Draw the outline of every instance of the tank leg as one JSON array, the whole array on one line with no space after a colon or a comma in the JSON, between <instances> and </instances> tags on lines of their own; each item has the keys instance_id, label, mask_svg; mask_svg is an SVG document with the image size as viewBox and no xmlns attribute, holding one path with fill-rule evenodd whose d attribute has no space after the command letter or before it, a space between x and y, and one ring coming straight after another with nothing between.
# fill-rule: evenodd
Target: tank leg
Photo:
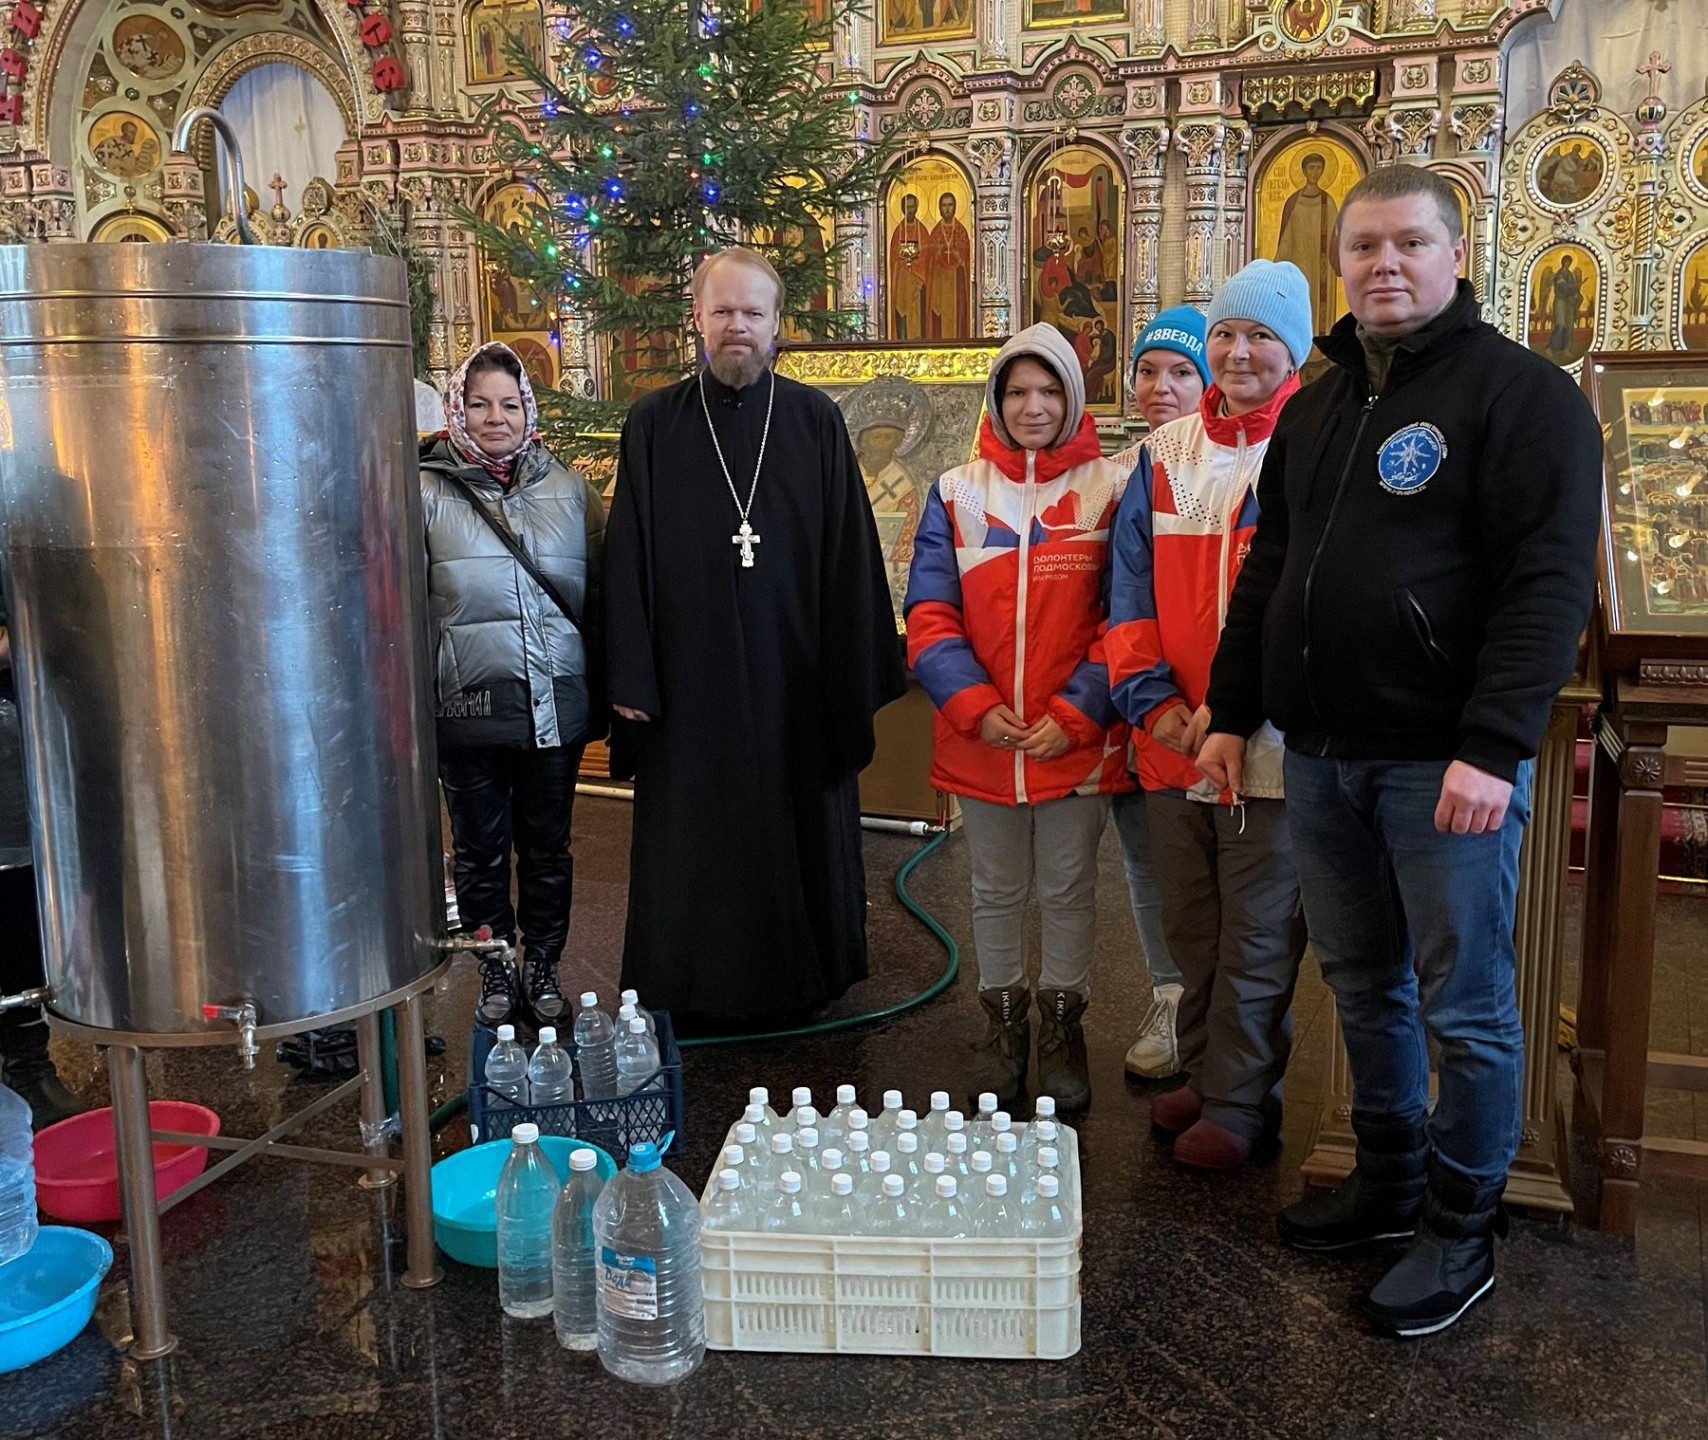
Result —
<instances>
[{"instance_id":1,"label":"tank leg","mask_svg":"<svg viewBox=\"0 0 1708 1440\"><path fill-rule=\"evenodd\" d=\"M379 1018L376 1012L369 1012L356 1022L358 1063L365 1076L365 1082L360 1094L360 1112L365 1148L370 1154L384 1156L388 1150L387 1141L378 1134L387 1117L384 1102ZM395 1184L396 1172L382 1168L363 1172L357 1182L363 1189L376 1190Z\"/></svg>"},{"instance_id":2,"label":"tank leg","mask_svg":"<svg viewBox=\"0 0 1708 1440\"><path fill-rule=\"evenodd\" d=\"M142 1054L136 1046L114 1045L107 1053L125 1226L131 1263L133 1340L128 1353L141 1361L161 1358L176 1350L178 1342L168 1329L160 1236L160 1220L154 1182L146 1079Z\"/></svg>"},{"instance_id":3,"label":"tank leg","mask_svg":"<svg viewBox=\"0 0 1708 1440\"><path fill-rule=\"evenodd\" d=\"M431 1137L429 1126L425 1059L424 996L416 994L403 1001L403 1034L398 1058L400 1105L405 1183L407 1265L402 1284L410 1288L426 1288L438 1283L442 1276L436 1267L430 1185Z\"/></svg>"}]
</instances>

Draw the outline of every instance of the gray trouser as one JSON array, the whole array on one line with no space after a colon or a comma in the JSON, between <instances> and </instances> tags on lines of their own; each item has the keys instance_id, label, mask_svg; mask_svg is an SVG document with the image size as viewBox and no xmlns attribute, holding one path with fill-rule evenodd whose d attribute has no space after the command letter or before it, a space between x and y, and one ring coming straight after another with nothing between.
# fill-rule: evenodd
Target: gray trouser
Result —
<instances>
[{"instance_id":1,"label":"gray trouser","mask_svg":"<svg viewBox=\"0 0 1708 1440\"><path fill-rule=\"evenodd\" d=\"M1110 799L1105 795L1072 796L1032 805L1000 805L962 797L960 803L969 852L973 896L972 921L981 990L1025 984L1028 900L1035 892L1041 914L1042 959L1039 987L1088 994L1095 932L1099 840L1108 818Z\"/></svg>"},{"instance_id":2,"label":"gray trouser","mask_svg":"<svg viewBox=\"0 0 1708 1440\"><path fill-rule=\"evenodd\" d=\"M1162 921L1162 902L1152 866L1145 796L1142 790L1114 796L1112 808L1115 824L1120 841L1131 907L1147 970L1153 989L1166 984L1184 985L1183 977L1169 954Z\"/></svg>"},{"instance_id":3,"label":"gray trouser","mask_svg":"<svg viewBox=\"0 0 1708 1440\"><path fill-rule=\"evenodd\" d=\"M1166 943L1186 982L1177 1020L1181 1064L1190 1084L1204 1099L1204 1116L1247 1139L1255 1140L1279 1125L1281 1084L1291 1050L1290 1007L1305 939L1291 839L1283 801L1254 799L1235 809L1152 792L1147 795L1152 860L1161 895Z\"/></svg>"}]
</instances>

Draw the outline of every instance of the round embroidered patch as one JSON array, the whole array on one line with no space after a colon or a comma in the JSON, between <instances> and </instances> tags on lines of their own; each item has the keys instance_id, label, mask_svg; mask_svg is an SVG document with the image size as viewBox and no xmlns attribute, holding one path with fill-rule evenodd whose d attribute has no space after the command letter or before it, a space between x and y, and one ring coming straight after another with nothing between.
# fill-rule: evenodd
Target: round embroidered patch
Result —
<instances>
[{"instance_id":1,"label":"round embroidered patch","mask_svg":"<svg viewBox=\"0 0 1708 1440\"><path fill-rule=\"evenodd\" d=\"M1383 443L1378 454L1378 474L1383 488L1395 494L1407 495L1419 492L1436 473L1448 453L1443 433L1433 425L1421 422L1407 426L1396 432Z\"/></svg>"}]
</instances>

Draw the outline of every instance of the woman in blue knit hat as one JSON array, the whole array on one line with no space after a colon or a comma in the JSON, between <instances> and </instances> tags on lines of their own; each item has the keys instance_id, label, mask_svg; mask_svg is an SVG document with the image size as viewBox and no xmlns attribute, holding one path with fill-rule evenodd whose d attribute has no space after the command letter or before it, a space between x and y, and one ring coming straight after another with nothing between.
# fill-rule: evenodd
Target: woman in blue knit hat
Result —
<instances>
[{"instance_id":1,"label":"woman in blue knit hat","mask_svg":"<svg viewBox=\"0 0 1708 1440\"><path fill-rule=\"evenodd\" d=\"M1142 1015L1138 1036L1127 1052L1125 1067L1130 1074L1145 1079L1164 1079L1180 1072L1175 1015L1185 982L1168 954L1161 918L1161 898L1153 876L1143 790L1116 795L1113 808L1133 915L1152 988L1152 1001ZM1206 323L1203 313L1190 305L1161 310L1136 336L1129 363L1129 379L1134 405L1151 433L1174 419L1195 413L1210 379L1205 357ZM1128 475L1137 463L1142 440L1111 457Z\"/></svg>"},{"instance_id":2,"label":"woman in blue knit hat","mask_svg":"<svg viewBox=\"0 0 1708 1440\"><path fill-rule=\"evenodd\" d=\"M1268 440L1313 343L1309 283L1293 264L1258 260L1229 279L1208 309L1206 355L1213 382L1196 412L1160 426L1142 446L1115 524L1110 624L1105 646L1115 706L1132 725L1167 950L1184 978L1176 1019L1183 1086L1156 1097L1151 1106L1153 1128L1173 1141L1176 1162L1206 1171L1236 1168L1280 1133L1280 1083L1290 1054L1290 1004L1304 942L1291 840L1282 799L1282 738L1267 725L1250 740L1241 792L1220 789L1202 778L1193 762L1211 721L1204 697L1230 595L1249 548L1258 517L1257 482Z\"/></svg>"}]
</instances>

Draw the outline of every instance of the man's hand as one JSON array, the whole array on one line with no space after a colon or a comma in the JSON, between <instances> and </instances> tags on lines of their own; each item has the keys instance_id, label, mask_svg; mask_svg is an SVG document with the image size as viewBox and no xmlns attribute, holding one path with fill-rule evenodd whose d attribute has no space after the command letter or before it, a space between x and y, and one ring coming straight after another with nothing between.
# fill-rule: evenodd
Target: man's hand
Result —
<instances>
[{"instance_id":1,"label":"man's hand","mask_svg":"<svg viewBox=\"0 0 1708 1440\"><path fill-rule=\"evenodd\" d=\"M1215 732L1205 737L1196 759L1197 768L1205 777L1221 789L1239 792L1243 785L1243 766L1247 745L1246 740L1236 735Z\"/></svg>"},{"instance_id":2,"label":"man's hand","mask_svg":"<svg viewBox=\"0 0 1708 1440\"><path fill-rule=\"evenodd\" d=\"M1210 711L1207 705L1201 705L1192 718L1187 730L1185 753L1195 756L1199 753L1207 735L1211 719Z\"/></svg>"},{"instance_id":3,"label":"man's hand","mask_svg":"<svg viewBox=\"0 0 1708 1440\"><path fill-rule=\"evenodd\" d=\"M1031 729L1007 705L997 705L987 711L980 723L980 736L987 743L998 748L1013 749L1030 736Z\"/></svg>"},{"instance_id":4,"label":"man's hand","mask_svg":"<svg viewBox=\"0 0 1708 1440\"><path fill-rule=\"evenodd\" d=\"M1454 761L1447 768L1434 818L1435 829L1440 833L1483 834L1498 830L1503 824L1513 788L1510 783L1461 761Z\"/></svg>"},{"instance_id":5,"label":"man's hand","mask_svg":"<svg viewBox=\"0 0 1708 1440\"><path fill-rule=\"evenodd\" d=\"M1028 736L1020 741L1019 748L1036 761L1046 761L1054 759L1067 752L1071 745L1070 737L1052 717L1046 715L1034 724Z\"/></svg>"},{"instance_id":6,"label":"man's hand","mask_svg":"<svg viewBox=\"0 0 1708 1440\"><path fill-rule=\"evenodd\" d=\"M643 711L620 705L613 705L614 711L621 717L634 722L649 723L652 718Z\"/></svg>"},{"instance_id":7,"label":"man's hand","mask_svg":"<svg viewBox=\"0 0 1708 1440\"><path fill-rule=\"evenodd\" d=\"M1177 703L1164 712L1155 722L1151 730L1152 737L1160 744L1178 753L1190 755L1192 751L1188 747L1188 739L1193 721L1192 713L1184 703Z\"/></svg>"}]
</instances>

